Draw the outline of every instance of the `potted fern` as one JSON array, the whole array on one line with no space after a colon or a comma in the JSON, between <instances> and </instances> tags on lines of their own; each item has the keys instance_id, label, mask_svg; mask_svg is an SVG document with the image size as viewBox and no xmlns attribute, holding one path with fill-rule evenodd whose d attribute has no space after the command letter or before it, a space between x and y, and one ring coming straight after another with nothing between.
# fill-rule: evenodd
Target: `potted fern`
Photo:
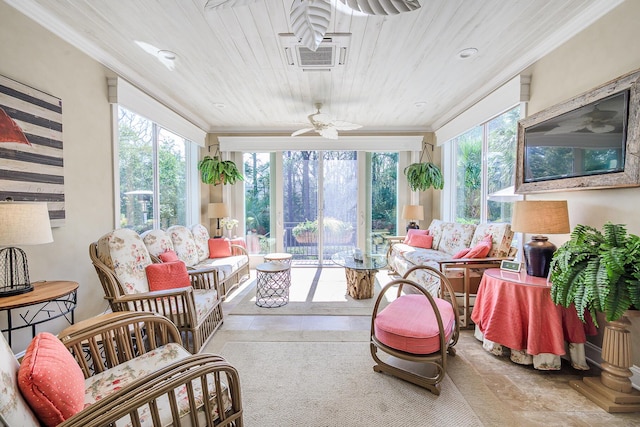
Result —
<instances>
[{"instance_id":1,"label":"potted fern","mask_svg":"<svg viewBox=\"0 0 640 427\"><path fill-rule=\"evenodd\" d=\"M431 157L424 146L420 156L419 162L411 164L404 169L404 173L407 179L409 185L412 191L424 191L431 187L435 189L442 189L444 184L442 173L439 167L433 163ZM428 162L422 162L422 158L425 153L427 153Z\"/></svg>"},{"instance_id":2,"label":"potted fern","mask_svg":"<svg viewBox=\"0 0 640 427\"><path fill-rule=\"evenodd\" d=\"M237 181L243 181L244 178L233 161L230 160L222 161L219 156L215 155L214 157L208 156L204 157L197 165L203 183L216 185L221 184L225 185L228 184L234 185Z\"/></svg>"},{"instance_id":3,"label":"potted fern","mask_svg":"<svg viewBox=\"0 0 640 427\"><path fill-rule=\"evenodd\" d=\"M607 322L614 321L621 317L626 310L640 308L640 237L628 233L624 225L608 223L603 226L603 232L589 226L577 225L571 234L571 238L555 252L550 267L551 295L553 302L567 307L574 302L579 317L584 322L584 313L587 309L597 327L596 312L605 312Z\"/></svg>"}]
</instances>

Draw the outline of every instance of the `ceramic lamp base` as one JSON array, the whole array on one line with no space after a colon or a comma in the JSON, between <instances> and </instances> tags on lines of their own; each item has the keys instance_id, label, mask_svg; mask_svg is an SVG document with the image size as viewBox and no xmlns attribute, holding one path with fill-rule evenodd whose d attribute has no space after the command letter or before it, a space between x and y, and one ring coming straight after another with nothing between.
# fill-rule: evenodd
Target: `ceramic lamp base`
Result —
<instances>
[{"instance_id":1,"label":"ceramic lamp base","mask_svg":"<svg viewBox=\"0 0 640 427\"><path fill-rule=\"evenodd\" d=\"M552 257L557 248L555 245L548 241L546 236L537 235L532 236L532 240L524 244L524 256L528 275L538 277L547 277Z\"/></svg>"},{"instance_id":2,"label":"ceramic lamp base","mask_svg":"<svg viewBox=\"0 0 640 427\"><path fill-rule=\"evenodd\" d=\"M407 231L410 229L419 229L419 225L415 222L411 221L413 222L409 222L406 228L406 232Z\"/></svg>"}]
</instances>

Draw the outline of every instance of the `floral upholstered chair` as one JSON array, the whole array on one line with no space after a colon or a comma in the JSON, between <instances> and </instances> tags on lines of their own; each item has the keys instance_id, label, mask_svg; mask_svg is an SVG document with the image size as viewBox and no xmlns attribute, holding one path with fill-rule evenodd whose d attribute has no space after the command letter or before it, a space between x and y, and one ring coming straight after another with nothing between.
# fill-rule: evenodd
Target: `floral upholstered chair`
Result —
<instances>
[{"instance_id":1,"label":"floral upholstered chair","mask_svg":"<svg viewBox=\"0 0 640 427\"><path fill-rule=\"evenodd\" d=\"M154 263L142 239L135 231L128 229L118 229L108 233L90 245L90 256L102 284L105 296L114 312L123 311L141 311L158 313L170 319L178 328L182 335L184 347L196 354L222 323L223 315L215 280L211 279L210 271L187 270L183 262Z\"/></svg>"},{"instance_id":2,"label":"floral upholstered chair","mask_svg":"<svg viewBox=\"0 0 640 427\"><path fill-rule=\"evenodd\" d=\"M210 354L192 355L180 345L180 333L168 319L152 313L119 312L107 314L83 321L64 330L58 337L46 332L38 334L28 347L20 365L0 333L0 425L28 427L49 426L89 426L214 425L239 427L244 424L238 372L220 356Z\"/></svg>"}]
</instances>

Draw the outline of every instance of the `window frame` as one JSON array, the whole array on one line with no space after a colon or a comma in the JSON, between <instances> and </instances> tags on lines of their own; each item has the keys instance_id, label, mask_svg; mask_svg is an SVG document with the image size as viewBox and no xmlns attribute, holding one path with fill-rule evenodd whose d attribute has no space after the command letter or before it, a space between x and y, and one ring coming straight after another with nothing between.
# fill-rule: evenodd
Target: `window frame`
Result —
<instances>
[{"instance_id":1,"label":"window frame","mask_svg":"<svg viewBox=\"0 0 640 427\"><path fill-rule=\"evenodd\" d=\"M124 105L112 102L112 138L114 182L114 218L114 228L119 228L121 215L120 180L120 171L119 162L120 156L119 125L119 108L123 108L148 120L152 124L153 144L152 148L153 166L153 193L152 197L153 209L153 216L152 229L160 229L160 187L159 164L159 138L161 128L184 139L185 145L185 160L186 170L185 175L186 185L186 196L185 219L188 224L181 224L187 226L200 222L200 196L199 179L197 171L197 165L199 154L198 144L186 138L169 128Z\"/></svg>"},{"instance_id":2,"label":"window frame","mask_svg":"<svg viewBox=\"0 0 640 427\"><path fill-rule=\"evenodd\" d=\"M487 190L488 184L488 161L489 139L488 124L497 118L516 108L520 108L520 120L525 116L525 103L519 102L508 107L498 113L491 116L479 124L468 129L445 142L443 148L443 165L447 165L444 173L445 181L442 204L443 210L442 215L443 221L455 222L456 218L456 210L457 194L455 186L457 185L456 173L457 171L457 147L455 141L458 137L467 133L478 127L481 128L482 139L481 150L481 174L480 178L481 184L481 209L479 223L482 224L487 223L489 194ZM522 195L513 195L513 201L522 199ZM514 155L517 147L514 147Z\"/></svg>"}]
</instances>

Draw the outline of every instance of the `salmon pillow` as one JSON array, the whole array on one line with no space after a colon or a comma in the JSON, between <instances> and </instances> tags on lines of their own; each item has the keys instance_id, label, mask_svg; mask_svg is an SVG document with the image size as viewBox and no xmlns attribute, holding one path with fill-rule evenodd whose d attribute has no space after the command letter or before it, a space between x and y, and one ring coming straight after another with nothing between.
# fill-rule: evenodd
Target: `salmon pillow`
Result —
<instances>
[{"instance_id":1,"label":"salmon pillow","mask_svg":"<svg viewBox=\"0 0 640 427\"><path fill-rule=\"evenodd\" d=\"M454 254L452 258L454 259L458 259L463 258L470 252L471 248L465 248L461 250Z\"/></svg>"},{"instance_id":2,"label":"salmon pillow","mask_svg":"<svg viewBox=\"0 0 640 427\"><path fill-rule=\"evenodd\" d=\"M159 259L163 262L169 262L178 261L179 259L175 251L171 250L168 250L158 255Z\"/></svg>"},{"instance_id":3,"label":"salmon pillow","mask_svg":"<svg viewBox=\"0 0 640 427\"><path fill-rule=\"evenodd\" d=\"M228 257L232 256L231 245L231 241L226 238L219 238L215 239L208 239L209 253L209 258L221 258Z\"/></svg>"},{"instance_id":4,"label":"salmon pillow","mask_svg":"<svg viewBox=\"0 0 640 427\"><path fill-rule=\"evenodd\" d=\"M427 235L429 234L429 230L412 229L407 230L407 234L404 239L403 243L411 246L415 246L416 245L412 245L411 240L412 242L412 237L416 235Z\"/></svg>"},{"instance_id":5,"label":"salmon pillow","mask_svg":"<svg viewBox=\"0 0 640 427\"><path fill-rule=\"evenodd\" d=\"M487 235L473 248L467 253L466 258L482 258L486 257L489 253L491 249L492 245L492 239L490 235Z\"/></svg>"},{"instance_id":6,"label":"salmon pillow","mask_svg":"<svg viewBox=\"0 0 640 427\"><path fill-rule=\"evenodd\" d=\"M43 332L36 335L27 348L18 372L18 386L22 395L43 425L48 426L56 426L82 410L84 406L85 382L82 370L72 355L57 337L47 332Z\"/></svg>"},{"instance_id":7,"label":"salmon pillow","mask_svg":"<svg viewBox=\"0 0 640 427\"><path fill-rule=\"evenodd\" d=\"M187 287L191 286L191 283L185 263L182 261L175 261L171 262L155 263L148 265L145 269L150 292L153 291Z\"/></svg>"},{"instance_id":8,"label":"salmon pillow","mask_svg":"<svg viewBox=\"0 0 640 427\"><path fill-rule=\"evenodd\" d=\"M410 245L414 247L424 248L427 249L431 249L432 247L433 240L433 236L429 235L419 234L415 234L411 237L411 241Z\"/></svg>"}]
</instances>

